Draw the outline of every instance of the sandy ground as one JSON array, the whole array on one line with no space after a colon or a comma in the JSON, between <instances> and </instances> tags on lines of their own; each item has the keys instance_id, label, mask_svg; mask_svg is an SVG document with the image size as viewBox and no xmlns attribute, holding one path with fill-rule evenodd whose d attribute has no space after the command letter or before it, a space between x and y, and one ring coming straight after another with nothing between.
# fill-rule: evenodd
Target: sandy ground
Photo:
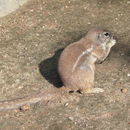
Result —
<instances>
[{"instance_id":1,"label":"sandy ground","mask_svg":"<svg viewBox=\"0 0 130 130\"><path fill-rule=\"evenodd\" d=\"M112 49L111 53L105 62L96 66L95 86L103 88L105 91L104 93L83 95L75 94L71 94L70 98L68 98L66 102L62 103L55 101L49 104L38 103L30 107L30 110L24 111L19 111L17 110L0 112L0 130L130 130L130 1L128 0L60 0L32 0L15 12L5 17L0 19L0 70L0 101L12 99L18 97L22 97L26 95L34 94L42 89L45 91L52 88L61 86L59 78L56 71L57 61L62 48L79 39L87 33L87 31L93 27L98 26L108 29L113 32L117 40L117 45Z\"/></svg>"}]
</instances>

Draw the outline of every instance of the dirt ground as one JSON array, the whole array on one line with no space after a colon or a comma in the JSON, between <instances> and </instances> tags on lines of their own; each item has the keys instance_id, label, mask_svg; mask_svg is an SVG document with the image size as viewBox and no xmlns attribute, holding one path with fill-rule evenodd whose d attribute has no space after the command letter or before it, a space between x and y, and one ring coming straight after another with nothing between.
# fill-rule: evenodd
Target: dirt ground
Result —
<instances>
[{"instance_id":1,"label":"dirt ground","mask_svg":"<svg viewBox=\"0 0 130 130\"><path fill-rule=\"evenodd\" d=\"M56 71L57 61L62 49L69 44L79 39L87 33L87 31L93 27L99 26L108 29L113 33L117 40L117 45L112 50L109 56L104 63L96 65L95 86L103 88L105 91L104 93L83 95L77 94L72 94L67 98L66 102L58 102L57 100L51 103L38 103L34 105L31 105L30 110L24 111L12 110L14 111L4 111L0 112L0 130L130 130L130 1L128 0L32 0L15 12L7 16L0 19L0 70L0 100L2 101L37 93L42 89L42 90L46 91L55 87L59 87L61 83Z\"/></svg>"}]
</instances>

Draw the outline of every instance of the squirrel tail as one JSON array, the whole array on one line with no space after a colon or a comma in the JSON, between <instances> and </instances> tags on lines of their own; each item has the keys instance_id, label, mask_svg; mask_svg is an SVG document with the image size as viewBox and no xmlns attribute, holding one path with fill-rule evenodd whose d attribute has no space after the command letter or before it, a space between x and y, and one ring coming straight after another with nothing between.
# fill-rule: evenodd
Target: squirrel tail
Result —
<instances>
[{"instance_id":1,"label":"squirrel tail","mask_svg":"<svg viewBox=\"0 0 130 130\"><path fill-rule=\"evenodd\" d=\"M62 96L63 93L67 91L64 91L67 89L64 87L62 88L56 89L53 91L54 90L41 92L32 96L29 96L25 97L12 100L2 101L0 103L0 111L4 110L8 110L15 109L19 108L25 105L29 105L34 104L43 100L45 101L50 100L59 96Z\"/></svg>"}]
</instances>

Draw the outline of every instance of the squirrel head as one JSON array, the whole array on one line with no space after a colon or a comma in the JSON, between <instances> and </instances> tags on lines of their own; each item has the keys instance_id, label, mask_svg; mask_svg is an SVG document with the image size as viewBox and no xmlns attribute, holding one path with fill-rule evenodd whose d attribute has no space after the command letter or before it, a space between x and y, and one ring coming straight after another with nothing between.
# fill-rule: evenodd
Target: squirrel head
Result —
<instances>
[{"instance_id":1,"label":"squirrel head","mask_svg":"<svg viewBox=\"0 0 130 130\"><path fill-rule=\"evenodd\" d=\"M98 45L102 45L106 46L106 45L111 43L111 46L115 45L116 41L113 37L113 36L109 31L102 29L98 28L96 28L91 30L87 33L86 38L88 39L94 43Z\"/></svg>"}]
</instances>

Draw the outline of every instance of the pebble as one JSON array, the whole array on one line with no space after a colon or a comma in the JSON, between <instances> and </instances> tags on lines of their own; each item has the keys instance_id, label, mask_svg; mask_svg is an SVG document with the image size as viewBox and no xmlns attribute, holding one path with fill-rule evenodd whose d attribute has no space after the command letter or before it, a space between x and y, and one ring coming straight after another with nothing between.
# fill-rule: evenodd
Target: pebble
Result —
<instances>
[{"instance_id":1,"label":"pebble","mask_svg":"<svg viewBox=\"0 0 130 130\"><path fill-rule=\"evenodd\" d=\"M130 1L127 1L127 4L130 4Z\"/></svg>"},{"instance_id":2,"label":"pebble","mask_svg":"<svg viewBox=\"0 0 130 130\"><path fill-rule=\"evenodd\" d=\"M128 73L127 76L130 77L130 73Z\"/></svg>"},{"instance_id":3,"label":"pebble","mask_svg":"<svg viewBox=\"0 0 130 130\"><path fill-rule=\"evenodd\" d=\"M73 121L75 119L73 117L69 117L69 120Z\"/></svg>"},{"instance_id":4,"label":"pebble","mask_svg":"<svg viewBox=\"0 0 130 130\"><path fill-rule=\"evenodd\" d=\"M64 106L68 106L69 104L70 103L65 103Z\"/></svg>"},{"instance_id":5,"label":"pebble","mask_svg":"<svg viewBox=\"0 0 130 130\"><path fill-rule=\"evenodd\" d=\"M128 91L128 89L126 88L124 88L122 89L121 90L122 93L127 93Z\"/></svg>"},{"instance_id":6,"label":"pebble","mask_svg":"<svg viewBox=\"0 0 130 130\"><path fill-rule=\"evenodd\" d=\"M20 106L20 111L26 111L30 110L30 105L26 105L28 104L25 105L21 107Z\"/></svg>"}]
</instances>

